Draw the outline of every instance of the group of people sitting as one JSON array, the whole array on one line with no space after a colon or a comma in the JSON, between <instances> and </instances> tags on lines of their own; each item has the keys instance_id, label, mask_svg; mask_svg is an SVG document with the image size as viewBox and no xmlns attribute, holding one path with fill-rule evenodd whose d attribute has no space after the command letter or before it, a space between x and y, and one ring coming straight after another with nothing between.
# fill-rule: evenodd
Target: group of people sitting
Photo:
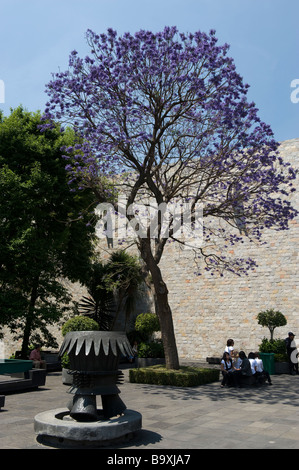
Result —
<instances>
[{"instance_id":1,"label":"group of people sitting","mask_svg":"<svg viewBox=\"0 0 299 470\"><path fill-rule=\"evenodd\" d=\"M221 387L232 386L241 387L241 381L242 377L254 376L256 383L261 383L267 380L270 385L272 385L271 378L268 372L264 370L262 361L259 356L259 352L250 352L248 358L243 350L239 352L234 349L234 341L229 338L221 362L221 368L222 376Z\"/></svg>"}]
</instances>

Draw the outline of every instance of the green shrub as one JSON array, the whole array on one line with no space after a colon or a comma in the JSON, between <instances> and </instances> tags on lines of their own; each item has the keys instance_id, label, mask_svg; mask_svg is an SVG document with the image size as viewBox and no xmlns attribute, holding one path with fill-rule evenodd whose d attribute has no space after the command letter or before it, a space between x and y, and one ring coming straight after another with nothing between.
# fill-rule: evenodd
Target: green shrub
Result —
<instances>
[{"instance_id":1,"label":"green shrub","mask_svg":"<svg viewBox=\"0 0 299 470\"><path fill-rule=\"evenodd\" d=\"M164 350L162 340L153 340L151 337L154 332L160 331L160 323L157 315L153 313L145 313L138 315L135 321L135 328L134 333L131 337L139 343L138 350L138 357L143 358L165 358Z\"/></svg>"},{"instance_id":2,"label":"green shrub","mask_svg":"<svg viewBox=\"0 0 299 470\"><path fill-rule=\"evenodd\" d=\"M289 360L287 358L285 342L283 339L275 339L271 341L264 337L261 344L259 346L259 351L263 353L274 353L274 360L277 362L281 362Z\"/></svg>"},{"instance_id":3,"label":"green shrub","mask_svg":"<svg viewBox=\"0 0 299 470\"><path fill-rule=\"evenodd\" d=\"M160 325L159 320L156 314L150 313L145 313L138 315L135 322L135 329L140 335L143 339L145 341L147 341L154 332L160 331Z\"/></svg>"},{"instance_id":4,"label":"green shrub","mask_svg":"<svg viewBox=\"0 0 299 470\"><path fill-rule=\"evenodd\" d=\"M66 321L62 327L62 335L65 336L68 332L77 331L99 331L99 325L96 321L85 316L78 315ZM68 369L70 366L69 356L65 352L61 358L61 364L62 368Z\"/></svg>"},{"instance_id":5,"label":"green shrub","mask_svg":"<svg viewBox=\"0 0 299 470\"><path fill-rule=\"evenodd\" d=\"M82 316L78 315L66 321L62 327L62 335L65 336L68 332L75 331L97 331L99 330L99 326L97 322L85 316Z\"/></svg>"},{"instance_id":6,"label":"green shrub","mask_svg":"<svg viewBox=\"0 0 299 470\"><path fill-rule=\"evenodd\" d=\"M163 345L161 342L155 341L156 342L152 342L146 343L142 342L138 347L138 357L143 358L163 358L165 357Z\"/></svg>"},{"instance_id":7,"label":"green shrub","mask_svg":"<svg viewBox=\"0 0 299 470\"><path fill-rule=\"evenodd\" d=\"M140 368L130 369L129 374L130 382L133 383L152 384L157 385L167 385L181 387L191 387L205 384L217 381L219 381L219 369L204 369L193 367L182 367L178 370L168 370L162 365L157 365L144 368Z\"/></svg>"},{"instance_id":8,"label":"green shrub","mask_svg":"<svg viewBox=\"0 0 299 470\"><path fill-rule=\"evenodd\" d=\"M68 354L66 352L62 355L61 360L61 367L64 369L69 369L70 367L70 362Z\"/></svg>"},{"instance_id":9,"label":"green shrub","mask_svg":"<svg viewBox=\"0 0 299 470\"><path fill-rule=\"evenodd\" d=\"M277 362L288 362L288 358L286 353L284 354L274 354L274 361Z\"/></svg>"}]
</instances>

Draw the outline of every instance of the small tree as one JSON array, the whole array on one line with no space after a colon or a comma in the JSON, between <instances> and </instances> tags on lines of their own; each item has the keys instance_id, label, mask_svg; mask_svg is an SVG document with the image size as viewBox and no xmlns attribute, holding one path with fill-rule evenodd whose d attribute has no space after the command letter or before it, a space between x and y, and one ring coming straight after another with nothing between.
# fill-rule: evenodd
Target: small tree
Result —
<instances>
[{"instance_id":1,"label":"small tree","mask_svg":"<svg viewBox=\"0 0 299 470\"><path fill-rule=\"evenodd\" d=\"M274 330L276 327L285 326L287 323L286 317L279 311L275 311L274 309L268 309L270 310L263 311L259 313L257 317L258 321L258 325L259 324L264 327L268 327L270 331L270 341L273 342L273 338Z\"/></svg>"},{"instance_id":2,"label":"small tree","mask_svg":"<svg viewBox=\"0 0 299 470\"><path fill-rule=\"evenodd\" d=\"M139 315L138 315L135 322L135 330L139 333L142 340L144 341L148 341L152 336L154 332L160 331L160 325L159 320L157 315L152 313L144 313Z\"/></svg>"}]
</instances>

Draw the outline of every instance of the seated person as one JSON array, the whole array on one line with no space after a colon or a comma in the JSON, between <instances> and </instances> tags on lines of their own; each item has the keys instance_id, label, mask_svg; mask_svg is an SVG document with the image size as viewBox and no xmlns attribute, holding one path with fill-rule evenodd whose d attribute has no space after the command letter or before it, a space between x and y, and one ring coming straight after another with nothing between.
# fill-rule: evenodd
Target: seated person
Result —
<instances>
[{"instance_id":1,"label":"seated person","mask_svg":"<svg viewBox=\"0 0 299 470\"><path fill-rule=\"evenodd\" d=\"M257 378L259 379L260 377L263 378L265 377L270 385L272 385L271 377L270 376L269 372L264 370L263 366L263 362L260 358L260 356L258 352L254 352L256 364L256 370Z\"/></svg>"},{"instance_id":2,"label":"seated person","mask_svg":"<svg viewBox=\"0 0 299 470\"><path fill-rule=\"evenodd\" d=\"M231 374L234 372L234 368L232 360L229 353L228 352L224 352L221 362L221 371L223 378L221 383L221 387L223 387L226 385L230 385L232 376Z\"/></svg>"},{"instance_id":3,"label":"seated person","mask_svg":"<svg viewBox=\"0 0 299 470\"><path fill-rule=\"evenodd\" d=\"M248 355L248 359L250 363L251 367L252 375L255 375L255 379L257 379L256 372L257 364L255 358L255 353L251 352Z\"/></svg>"},{"instance_id":4,"label":"seated person","mask_svg":"<svg viewBox=\"0 0 299 470\"><path fill-rule=\"evenodd\" d=\"M239 354L237 350L234 350L233 357L233 365L235 369L240 369L240 368L242 361L239 356Z\"/></svg>"},{"instance_id":5,"label":"seated person","mask_svg":"<svg viewBox=\"0 0 299 470\"><path fill-rule=\"evenodd\" d=\"M36 345L35 349L31 351L29 358L29 359L33 361L33 364L34 368L39 368L46 369L46 363L45 361L41 359L41 356L40 351L41 347L40 345Z\"/></svg>"},{"instance_id":6,"label":"seated person","mask_svg":"<svg viewBox=\"0 0 299 470\"><path fill-rule=\"evenodd\" d=\"M241 377L246 377L252 376L252 371L250 362L246 355L244 351L240 351L239 356L240 360L242 361L239 369L235 369L235 370L232 376L234 381L234 384L239 387L241 386L241 385L240 381Z\"/></svg>"}]
</instances>

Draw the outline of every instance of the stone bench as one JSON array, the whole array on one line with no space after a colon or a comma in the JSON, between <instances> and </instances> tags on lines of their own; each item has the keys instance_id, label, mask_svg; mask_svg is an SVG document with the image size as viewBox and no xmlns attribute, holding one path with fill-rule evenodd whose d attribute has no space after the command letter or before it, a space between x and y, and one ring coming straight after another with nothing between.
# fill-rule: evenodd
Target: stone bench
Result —
<instances>
[{"instance_id":1,"label":"stone bench","mask_svg":"<svg viewBox=\"0 0 299 470\"><path fill-rule=\"evenodd\" d=\"M42 358L46 361L46 366L47 372L61 371L62 369L61 365L61 361L58 355L58 353L46 352L42 354Z\"/></svg>"},{"instance_id":2,"label":"stone bench","mask_svg":"<svg viewBox=\"0 0 299 470\"><path fill-rule=\"evenodd\" d=\"M24 391L36 390L40 386L44 386L46 381L46 369L32 369L25 373L23 378L19 377L7 376L1 376L0 385L0 393L5 394Z\"/></svg>"},{"instance_id":3,"label":"stone bench","mask_svg":"<svg viewBox=\"0 0 299 470\"><path fill-rule=\"evenodd\" d=\"M261 376L256 380L255 374L251 376L240 376L240 385L243 386L247 386L249 387L255 385L263 385L266 381L267 380L265 376Z\"/></svg>"},{"instance_id":4,"label":"stone bench","mask_svg":"<svg viewBox=\"0 0 299 470\"><path fill-rule=\"evenodd\" d=\"M207 357L206 359L206 363L207 362L210 364L219 364L220 366L221 362L221 358L219 357Z\"/></svg>"},{"instance_id":5,"label":"stone bench","mask_svg":"<svg viewBox=\"0 0 299 470\"><path fill-rule=\"evenodd\" d=\"M254 375L250 376L242 376L240 379L240 384L243 385L248 386L255 385L257 382L254 376Z\"/></svg>"},{"instance_id":6,"label":"stone bench","mask_svg":"<svg viewBox=\"0 0 299 470\"><path fill-rule=\"evenodd\" d=\"M60 356L59 358L58 352L48 351L42 351L41 355L42 359L46 362L46 370L49 372L60 371L62 370ZM21 358L21 351L16 351L15 353L15 357L16 359ZM26 358L29 359L29 357Z\"/></svg>"}]
</instances>

